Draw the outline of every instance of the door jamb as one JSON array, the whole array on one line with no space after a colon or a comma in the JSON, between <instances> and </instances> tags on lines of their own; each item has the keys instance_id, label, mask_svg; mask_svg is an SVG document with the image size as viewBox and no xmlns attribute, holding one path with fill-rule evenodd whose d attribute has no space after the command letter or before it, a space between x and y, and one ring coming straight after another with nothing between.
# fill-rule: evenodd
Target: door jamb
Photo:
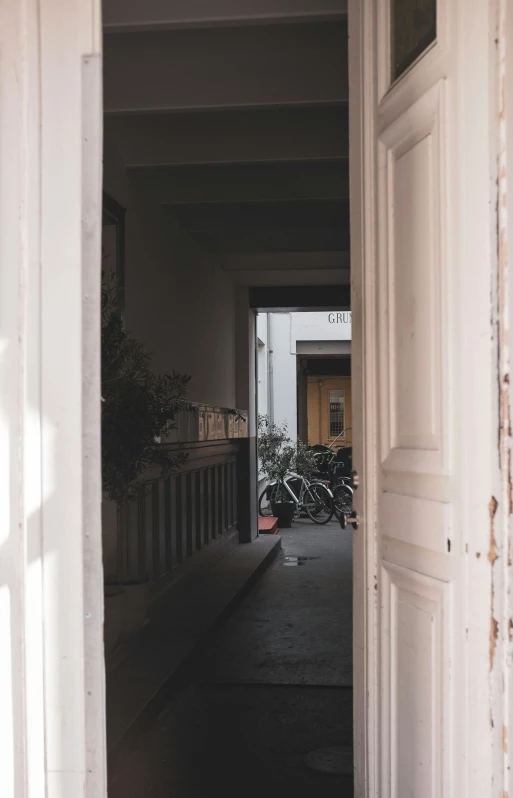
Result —
<instances>
[{"instance_id":1,"label":"door jamb","mask_svg":"<svg viewBox=\"0 0 513 798\"><path fill-rule=\"evenodd\" d=\"M376 516L377 476L376 458L377 394L375 361L377 357L375 259L375 160L373 110L375 103L375 53L364 44L370 41L375 18L372 0L349 0L349 100L351 259L353 433L354 466L360 477L361 488L355 494L355 506L363 522L354 534L353 551L353 661L354 707L353 713L355 798L366 798L377 795L379 753L378 744L377 683L378 641L377 634L378 592Z\"/></svg>"}]
</instances>

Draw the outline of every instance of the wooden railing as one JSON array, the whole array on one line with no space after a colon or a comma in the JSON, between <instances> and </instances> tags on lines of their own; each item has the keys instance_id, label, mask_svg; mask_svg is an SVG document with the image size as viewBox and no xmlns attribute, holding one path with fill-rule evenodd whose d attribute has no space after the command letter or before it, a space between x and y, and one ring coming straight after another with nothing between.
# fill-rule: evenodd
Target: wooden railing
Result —
<instances>
[{"instance_id":1,"label":"wooden railing","mask_svg":"<svg viewBox=\"0 0 513 798\"><path fill-rule=\"evenodd\" d=\"M122 568L122 582L156 581L235 525L237 520L237 445L231 443L226 446L202 446L194 450L196 456L183 471L176 475L163 479L148 479L140 488L137 499L126 505L123 512L124 561ZM200 466L195 468L189 467L195 462Z\"/></svg>"},{"instance_id":2,"label":"wooden railing","mask_svg":"<svg viewBox=\"0 0 513 798\"><path fill-rule=\"evenodd\" d=\"M237 522L237 459L241 439L247 436L247 426L244 415L202 405L193 413L183 414L173 440L165 445L179 446L189 457L180 472L164 479L150 473L138 491L137 498L126 504L122 512L122 556L117 561L116 581L123 583L157 582L199 551L234 527ZM108 581L114 581L114 573Z\"/></svg>"}]
</instances>

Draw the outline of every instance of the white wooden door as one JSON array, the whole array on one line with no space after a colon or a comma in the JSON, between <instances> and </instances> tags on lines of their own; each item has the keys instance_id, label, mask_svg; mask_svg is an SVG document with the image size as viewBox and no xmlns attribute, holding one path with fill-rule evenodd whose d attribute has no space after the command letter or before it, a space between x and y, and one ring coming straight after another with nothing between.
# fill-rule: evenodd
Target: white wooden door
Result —
<instances>
[{"instance_id":1,"label":"white wooden door","mask_svg":"<svg viewBox=\"0 0 513 798\"><path fill-rule=\"evenodd\" d=\"M491 726L488 681L493 668L494 624L490 593L490 522L493 539L495 446L491 295L495 265L494 198L492 6L483 0L355 0L349 3L351 164L351 216L355 465L361 481L355 499L361 523L354 533L355 569L355 731L356 795L384 798L449 798L492 795Z\"/></svg>"}]
</instances>

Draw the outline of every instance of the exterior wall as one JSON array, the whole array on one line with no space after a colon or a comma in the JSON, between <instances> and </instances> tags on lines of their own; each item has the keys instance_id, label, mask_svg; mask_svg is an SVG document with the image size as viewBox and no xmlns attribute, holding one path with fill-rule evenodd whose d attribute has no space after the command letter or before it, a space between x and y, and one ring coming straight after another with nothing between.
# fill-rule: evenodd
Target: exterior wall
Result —
<instances>
[{"instance_id":1,"label":"exterior wall","mask_svg":"<svg viewBox=\"0 0 513 798\"><path fill-rule=\"evenodd\" d=\"M269 313L271 337L269 343L270 355L272 362L272 369L269 377L272 381L272 399L273 403L272 414L275 423L279 424L286 423L290 437L294 440L297 438L297 395L296 358L291 352L291 314L287 313Z\"/></svg>"},{"instance_id":2,"label":"exterior wall","mask_svg":"<svg viewBox=\"0 0 513 798\"><path fill-rule=\"evenodd\" d=\"M348 429L347 436L344 440L347 445L352 445L352 407L351 378L345 377L308 377L308 445L331 443L335 438L329 434L329 392L333 390L343 390L345 394L345 425ZM339 443L343 442L341 437ZM339 448L336 443L335 448Z\"/></svg>"},{"instance_id":3,"label":"exterior wall","mask_svg":"<svg viewBox=\"0 0 513 798\"><path fill-rule=\"evenodd\" d=\"M326 312L303 312L291 314L291 341L351 341L351 311L338 311Z\"/></svg>"},{"instance_id":4,"label":"exterior wall","mask_svg":"<svg viewBox=\"0 0 513 798\"><path fill-rule=\"evenodd\" d=\"M298 356L304 353L306 344L312 343L314 354L328 354L333 355L350 353L351 331L351 312L333 311L335 312L307 312L258 314L257 331L262 344L258 349L258 385L259 413L267 415L278 424L286 423L291 438L296 441L298 425ZM310 415L310 397L308 405Z\"/></svg>"},{"instance_id":5,"label":"exterior wall","mask_svg":"<svg viewBox=\"0 0 513 798\"><path fill-rule=\"evenodd\" d=\"M267 415L269 410L268 405L268 358L267 335L267 314L257 314L257 410L260 415Z\"/></svg>"}]
</instances>

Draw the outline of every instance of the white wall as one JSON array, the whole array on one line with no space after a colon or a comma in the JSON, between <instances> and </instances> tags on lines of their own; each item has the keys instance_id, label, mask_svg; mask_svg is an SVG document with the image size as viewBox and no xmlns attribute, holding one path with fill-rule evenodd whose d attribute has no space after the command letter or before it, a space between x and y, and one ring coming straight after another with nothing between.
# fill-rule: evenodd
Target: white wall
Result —
<instances>
[{"instance_id":1,"label":"white wall","mask_svg":"<svg viewBox=\"0 0 513 798\"><path fill-rule=\"evenodd\" d=\"M308 312L291 314L291 338L293 342L302 341L351 341L351 311L334 311L332 312Z\"/></svg>"},{"instance_id":2,"label":"white wall","mask_svg":"<svg viewBox=\"0 0 513 798\"><path fill-rule=\"evenodd\" d=\"M257 314L257 408L260 415L268 415L268 360L267 337L267 314Z\"/></svg>"},{"instance_id":3,"label":"white wall","mask_svg":"<svg viewBox=\"0 0 513 798\"><path fill-rule=\"evenodd\" d=\"M283 423L287 424L289 435L293 440L297 440L297 398L296 357L291 352L291 313L270 313L269 318L270 339L268 343L271 362L271 369L268 377L272 384L273 410L272 414L275 423L279 425Z\"/></svg>"},{"instance_id":4,"label":"white wall","mask_svg":"<svg viewBox=\"0 0 513 798\"><path fill-rule=\"evenodd\" d=\"M298 342L325 342L330 345L325 349L331 354L347 354L351 339L351 312L343 311L325 312L307 312L259 314L257 324L257 334L264 345L257 348L258 367L259 413L268 415L278 424L287 423L290 436L293 440L297 440L297 356ZM272 394L272 407L269 407L269 398Z\"/></svg>"}]
</instances>

